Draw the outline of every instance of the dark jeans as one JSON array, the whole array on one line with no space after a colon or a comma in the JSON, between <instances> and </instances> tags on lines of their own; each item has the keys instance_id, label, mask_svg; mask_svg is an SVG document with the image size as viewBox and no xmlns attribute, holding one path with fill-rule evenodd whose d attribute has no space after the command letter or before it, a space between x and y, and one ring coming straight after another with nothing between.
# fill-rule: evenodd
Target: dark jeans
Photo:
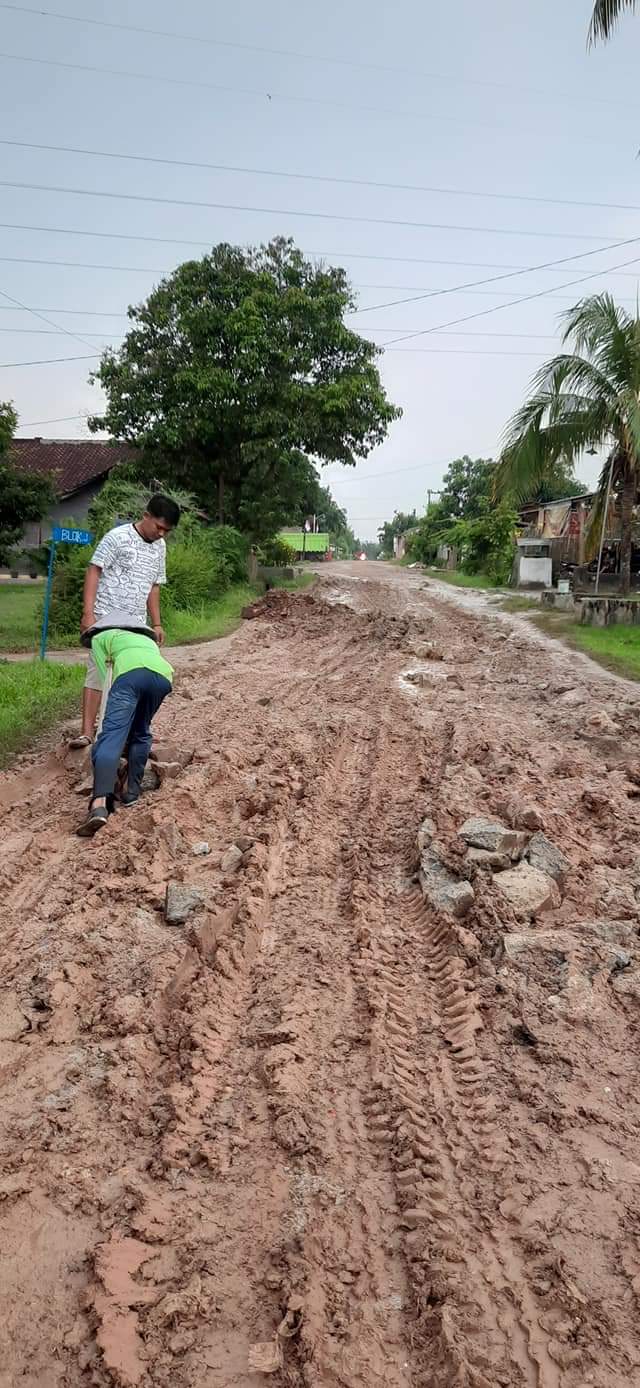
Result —
<instances>
[{"instance_id":1,"label":"dark jeans","mask_svg":"<svg viewBox=\"0 0 640 1388\"><path fill-rule=\"evenodd\" d=\"M116 783L119 761L126 747L129 767L128 790L135 795L139 790L152 741L150 726L152 719L166 696L171 693L171 684L165 677L156 672L145 669L136 669L117 677L110 691L101 730L92 750L94 776L93 799L113 794Z\"/></svg>"}]
</instances>

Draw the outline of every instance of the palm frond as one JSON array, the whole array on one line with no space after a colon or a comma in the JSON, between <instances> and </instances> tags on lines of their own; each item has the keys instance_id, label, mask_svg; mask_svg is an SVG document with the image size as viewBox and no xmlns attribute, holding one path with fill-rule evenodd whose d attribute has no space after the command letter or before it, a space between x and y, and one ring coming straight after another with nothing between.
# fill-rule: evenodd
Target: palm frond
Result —
<instances>
[{"instance_id":1,"label":"palm frond","mask_svg":"<svg viewBox=\"0 0 640 1388\"><path fill-rule=\"evenodd\" d=\"M576 352L593 352L603 340L620 332L625 333L635 321L627 311L617 304L609 292L587 296L576 303L572 308L562 315L564 342L572 338Z\"/></svg>"},{"instance_id":2,"label":"palm frond","mask_svg":"<svg viewBox=\"0 0 640 1388\"><path fill-rule=\"evenodd\" d=\"M588 33L588 47L593 46L599 39L608 40L624 10L634 11L636 6L636 0L595 0L594 6Z\"/></svg>"},{"instance_id":3,"label":"palm frond","mask_svg":"<svg viewBox=\"0 0 640 1388\"><path fill-rule=\"evenodd\" d=\"M586 399L598 400L607 399L613 404L616 398L616 390L614 384L593 362L574 354L559 354L542 365L532 378L532 387L535 392L548 392L552 394L558 394L562 391L576 392Z\"/></svg>"}]
</instances>

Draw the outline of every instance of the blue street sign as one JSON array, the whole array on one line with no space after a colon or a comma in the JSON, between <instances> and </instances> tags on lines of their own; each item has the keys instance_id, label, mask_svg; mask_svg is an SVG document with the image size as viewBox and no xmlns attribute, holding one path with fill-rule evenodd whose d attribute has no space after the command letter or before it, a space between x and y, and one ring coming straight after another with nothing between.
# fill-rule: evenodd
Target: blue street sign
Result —
<instances>
[{"instance_id":1,"label":"blue street sign","mask_svg":"<svg viewBox=\"0 0 640 1388\"><path fill-rule=\"evenodd\" d=\"M92 542L93 536L91 532L74 528L58 527L53 527L51 539L53 543L68 543L82 545L86 545Z\"/></svg>"},{"instance_id":2,"label":"blue street sign","mask_svg":"<svg viewBox=\"0 0 640 1388\"><path fill-rule=\"evenodd\" d=\"M69 527L59 527L55 526L52 530L50 545L49 559L43 618L40 647L40 659L45 660L48 628L56 543L67 543L85 545L91 543L93 536L91 532Z\"/></svg>"}]
</instances>

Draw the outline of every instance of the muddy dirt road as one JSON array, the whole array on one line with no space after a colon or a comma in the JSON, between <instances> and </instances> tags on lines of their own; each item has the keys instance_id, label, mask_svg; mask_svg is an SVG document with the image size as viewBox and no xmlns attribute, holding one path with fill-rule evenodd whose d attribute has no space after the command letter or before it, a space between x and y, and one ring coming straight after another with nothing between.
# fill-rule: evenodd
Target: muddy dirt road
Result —
<instances>
[{"instance_id":1,"label":"muddy dirt road","mask_svg":"<svg viewBox=\"0 0 640 1388\"><path fill-rule=\"evenodd\" d=\"M640 1384L640 944L640 695L564 653L539 648L511 618L463 611L409 572L337 565L312 594L279 595L229 642L188 655L158 723L171 769L133 812L120 812L93 843L76 839L78 768L58 751L4 778L14 803L0 817L2 974L0 981L0 1386L6 1388L255 1388L261 1384L332 1388L624 1388ZM458 831L475 814L547 836L570 863L534 916L511 905L486 861L468 862ZM416 835L427 816L447 870L475 896L464 918L432 908L419 889ZM167 885L183 921L166 923Z\"/></svg>"}]
</instances>

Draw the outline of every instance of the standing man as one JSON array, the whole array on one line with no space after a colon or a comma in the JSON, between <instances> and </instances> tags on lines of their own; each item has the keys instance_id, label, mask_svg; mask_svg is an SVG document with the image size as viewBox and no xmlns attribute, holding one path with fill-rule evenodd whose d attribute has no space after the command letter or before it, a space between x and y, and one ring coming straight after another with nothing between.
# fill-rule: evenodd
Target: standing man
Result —
<instances>
[{"instance_id":1,"label":"standing man","mask_svg":"<svg viewBox=\"0 0 640 1388\"><path fill-rule=\"evenodd\" d=\"M166 551L165 538L178 523L180 516L179 506L167 496L157 494L152 496L140 522L116 526L101 539L93 555L85 577L81 632L85 631L116 610L127 614L140 625L145 626L148 612L150 624L160 645L164 640L160 611L160 586L166 582ZM89 746L93 740L103 684L103 678L91 654L83 694L81 735L71 741L72 748Z\"/></svg>"}]
</instances>

